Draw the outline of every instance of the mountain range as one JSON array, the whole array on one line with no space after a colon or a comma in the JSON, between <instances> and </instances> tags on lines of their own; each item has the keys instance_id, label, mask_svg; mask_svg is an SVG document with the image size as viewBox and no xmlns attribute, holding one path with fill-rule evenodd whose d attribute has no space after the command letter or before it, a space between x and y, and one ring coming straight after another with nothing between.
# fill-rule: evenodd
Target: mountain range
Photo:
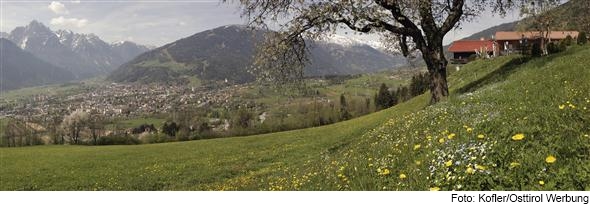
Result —
<instances>
[{"instance_id":1,"label":"mountain range","mask_svg":"<svg viewBox=\"0 0 590 205\"><path fill-rule=\"evenodd\" d=\"M0 75L0 91L9 90L23 87L36 86L69 81L74 79L75 77L71 72L63 68L58 67L46 62L23 50L12 42L4 38L0 38L0 52L1 60L0 64L2 69Z\"/></svg>"},{"instance_id":2,"label":"mountain range","mask_svg":"<svg viewBox=\"0 0 590 205\"><path fill-rule=\"evenodd\" d=\"M201 80L226 80L239 83L248 82L254 80L254 76L247 71L252 64L256 45L262 42L264 35L273 31L263 30L253 30L240 25L228 25L201 32L149 51L124 64L109 75L108 79L117 82L164 82L189 78L195 76ZM333 38L323 41L309 41L311 46L310 59L310 65L305 68L305 75L309 76L330 75L341 75L373 72L385 69L398 67L405 63L405 58L388 54L369 45L354 41L334 42Z\"/></svg>"},{"instance_id":3,"label":"mountain range","mask_svg":"<svg viewBox=\"0 0 590 205\"><path fill-rule=\"evenodd\" d=\"M107 43L94 34L81 34L63 30L53 31L38 21L31 21L27 26L17 27L8 34L5 33L1 35L11 41L23 50L28 52L41 59L55 66L63 68L69 71L74 75L75 79L82 79L91 77L102 74L106 74L132 58L148 50L148 47L129 42L111 44Z\"/></svg>"}]
</instances>

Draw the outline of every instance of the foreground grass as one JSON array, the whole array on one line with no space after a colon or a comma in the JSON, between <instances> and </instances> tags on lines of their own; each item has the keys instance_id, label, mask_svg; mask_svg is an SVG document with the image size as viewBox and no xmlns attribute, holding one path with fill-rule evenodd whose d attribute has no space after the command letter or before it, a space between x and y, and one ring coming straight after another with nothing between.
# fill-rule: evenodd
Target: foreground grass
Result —
<instances>
[{"instance_id":1,"label":"foreground grass","mask_svg":"<svg viewBox=\"0 0 590 205\"><path fill-rule=\"evenodd\" d=\"M584 66L590 65L590 48L577 47L561 54L529 61L515 57L504 57L489 61L476 61L449 76L452 94L448 101L426 108L427 95L420 96L390 109L352 120L322 127L247 137L135 146L112 146L96 147L74 146L43 146L12 149L0 148L0 189L5 190L424 190L432 189L459 190L590 190L590 110L590 70Z\"/></svg>"}]
</instances>

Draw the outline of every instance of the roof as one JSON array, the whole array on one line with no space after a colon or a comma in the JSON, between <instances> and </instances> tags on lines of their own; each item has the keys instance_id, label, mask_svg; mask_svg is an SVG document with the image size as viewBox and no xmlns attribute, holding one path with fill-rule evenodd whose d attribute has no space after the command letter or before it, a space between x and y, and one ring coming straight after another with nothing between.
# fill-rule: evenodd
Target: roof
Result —
<instances>
[{"instance_id":1,"label":"roof","mask_svg":"<svg viewBox=\"0 0 590 205\"><path fill-rule=\"evenodd\" d=\"M523 34L527 39L534 39L539 38L541 37L540 32L536 31L518 32L514 32L498 31L495 36L496 40L518 40L522 39ZM577 38L579 32L575 31L553 31L551 32L550 33L550 39L564 39L569 35L573 38Z\"/></svg>"},{"instance_id":2,"label":"roof","mask_svg":"<svg viewBox=\"0 0 590 205\"><path fill-rule=\"evenodd\" d=\"M460 40L452 43L449 48L448 47L449 52L475 52L475 50L478 50L482 48L487 48L487 51L492 51L493 49L493 42L489 40Z\"/></svg>"}]
</instances>

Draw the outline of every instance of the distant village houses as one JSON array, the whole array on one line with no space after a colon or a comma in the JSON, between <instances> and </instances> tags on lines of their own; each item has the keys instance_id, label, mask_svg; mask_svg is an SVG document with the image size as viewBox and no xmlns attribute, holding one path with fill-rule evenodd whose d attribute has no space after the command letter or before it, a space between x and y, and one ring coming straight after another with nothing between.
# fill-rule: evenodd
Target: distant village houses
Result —
<instances>
[{"instance_id":1,"label":"distant village houses","mask_svg":"<svg viewBox=\"0 0 590 205\"><path fill-rule=\"evenodd\" d=\"M527 47L534 44L539 44L542 38L541 32L535 31L520 32L504 31L499 31L490 39L470 40L459 40L452 43L447 51L453 53L451 61L453 63L466 63L474 57L491 57L516 53L521 53L523 47ZM559 41L565 39L569 36L576 40L580 32L574 31L552 31L547 36L549 42Z\"/></svg>"}]
</instances>

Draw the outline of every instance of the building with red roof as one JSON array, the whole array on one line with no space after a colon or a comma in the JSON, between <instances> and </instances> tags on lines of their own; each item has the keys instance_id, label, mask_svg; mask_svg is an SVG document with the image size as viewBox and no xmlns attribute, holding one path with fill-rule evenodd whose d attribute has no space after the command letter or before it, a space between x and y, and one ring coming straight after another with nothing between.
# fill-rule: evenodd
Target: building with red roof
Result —
<instances>
[{"instance_id":1,"label":"building with red roof","mask_svg":"<svg viewBox=\"0 0 590 205\"><path fill-rule=\"evenodd\" d=\"M483 54L484 55L493 55L495 47L493 41L481 39L482 40L459 40L452 43L448 49L448 51L453 53L453 58L450 60L454 63L464 63L468 62L469 57L473 55Z\"/></svg>"}]
</instances>

